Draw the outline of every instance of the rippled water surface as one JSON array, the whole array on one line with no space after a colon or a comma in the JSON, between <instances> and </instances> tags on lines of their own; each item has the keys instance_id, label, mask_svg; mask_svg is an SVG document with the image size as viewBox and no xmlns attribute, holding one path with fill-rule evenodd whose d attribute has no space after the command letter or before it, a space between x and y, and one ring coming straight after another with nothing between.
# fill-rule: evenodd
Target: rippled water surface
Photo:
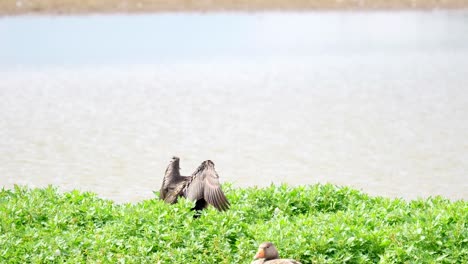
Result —
<instances>
[{"instance_id":1,"label":"rippled water surface","mask_svg":"<svg viewBox=\"0 0 468 264\"><path fill-rule=\"evenodd\" d=\"M137 16L21 17L0 18L0 186L10 187L18 183L32 186L57 185L64 190L77 189L95 191L101 196L123 202L154 198L153 190L158 190L166 167L172 155L180 155L183 174L189 174L205 159L213 159L222 181L241 187L285 182L294 185L322 182L353 186L373 195L411 198L441 195L454 199L468 199L468 11L439 12L351 13L170 14Z\"/></svg>"}]
</instances>

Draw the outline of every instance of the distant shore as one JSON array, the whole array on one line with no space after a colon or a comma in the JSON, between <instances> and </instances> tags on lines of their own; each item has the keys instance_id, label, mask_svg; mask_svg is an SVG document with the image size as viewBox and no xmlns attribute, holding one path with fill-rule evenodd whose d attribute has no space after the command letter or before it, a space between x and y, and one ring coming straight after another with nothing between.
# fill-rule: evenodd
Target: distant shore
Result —
<instances>
[{"instance_id":1,"label":"distant shore","mask_svg":"<svg viewBox=\"0 0 468 264\"><path fill-rule=\"evenodd\" d=\"M98 13L142 13L165 12L200 12L223 11L244 11L248 12L269 11L302 11L325 10L404 10L411 9L422 10L445 9L459 9L468 8L468 0L350 0L318 0L314 1L304 0L294 0L290 1L280 0L253 0L249 1L243 0L201 0L197 1L181 0L120 0L116 1L108 0L94 0L87 1L65 0L4 0L0 2L0 15L45 14L75 14Z\"/></svg>"}]
</instances>

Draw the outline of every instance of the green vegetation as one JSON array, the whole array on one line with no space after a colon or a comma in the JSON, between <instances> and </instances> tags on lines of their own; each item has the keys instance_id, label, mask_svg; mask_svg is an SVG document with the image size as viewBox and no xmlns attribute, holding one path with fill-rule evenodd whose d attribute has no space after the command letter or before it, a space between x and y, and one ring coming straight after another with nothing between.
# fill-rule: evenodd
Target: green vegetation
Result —
<instances>
[{"instance_id":1,"label":"green vegetation","mask_svg":"<svg viewBox=\"0 0 468 264\"><path fill-rule=\"evenodd\" d=\"M204 211L201 218L193 219L191 210L192 203L185 200L172 206L155 199L148 200L135 204L118 204L99 198L93 193L75 191L64 193L58 192L56 188L30 189L23 187L0 191L0 263L225 263L250 263L260 242L271 241L277 245L281 256L298 259L305 263L468 263L468 201L450 201L440 197L410 201L370 196L346 187L342 188L327 184L301 187L273 186L266 188L235 189L230 186L223 186L233 207L228 212L220 213L211 208Z\"/></svg>"}]
</instances>

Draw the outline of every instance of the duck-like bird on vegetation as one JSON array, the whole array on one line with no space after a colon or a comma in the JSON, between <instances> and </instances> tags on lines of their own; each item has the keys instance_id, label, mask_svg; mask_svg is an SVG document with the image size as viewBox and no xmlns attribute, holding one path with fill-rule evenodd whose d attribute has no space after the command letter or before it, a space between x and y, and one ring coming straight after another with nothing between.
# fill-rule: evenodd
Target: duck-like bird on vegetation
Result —
<instances>
[{"instance_id":1,"label":"duck-like bird on vegetation","mask_svg":"<svg viewBox=\"0 0 468 264\"><path fill-rule=\"evenodd\" d=\"M270 242L264 242L259 246L258 251L254 258L254 259L258 259L254 261L250 264L301 264L301 263L295 260L289 259L280 259L279 256L278 252L275 246Z\"/></svg>"},{"instance_id":2,"label":"duck-like bird on vegetation","mask_svg":"<svg viewBox=\"0 0 468 264\"><path fill-rule=\"evenodd\" d=\"M166 202L172 204L176 203L179 197L184 197L193 201L195 201L195 207L190 210L201 211L209 205L214 206L217 210L222 211L229 209L230 204L222 190L218 175L215 169L214 164L211 160L202 161L202 163L191 176L184 176L180 175L180 169L179 164L181 160L177 157L173 157L165 172L163 182L160 191L160 198Z\"/></svg>"}]
</instances>

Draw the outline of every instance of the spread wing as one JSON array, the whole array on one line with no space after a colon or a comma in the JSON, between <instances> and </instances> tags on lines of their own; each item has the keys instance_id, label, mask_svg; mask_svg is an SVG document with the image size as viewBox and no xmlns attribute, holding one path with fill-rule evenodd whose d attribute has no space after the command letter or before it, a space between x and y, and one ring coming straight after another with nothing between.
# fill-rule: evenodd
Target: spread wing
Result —
<instances>
[{"instance_id":1,"label":"spread wing","mask_svg":"<svg viewBox=\"0 0 468 264\"><path fill-rule=\"evenodd\" d=\"M172 172L169 168L170 164L166 169L165 174L163 178L163 181L160 189L159 196L161 200L165 200L167 195L168 189L167 183L168 185L169 181L170 177L171 179Z\"/></svg>"},{"instance_id":2,"label":"spread wing","mask_svg":"<svg viewBox=\"0 0 468 264\"><path fill-rule=\"evenodd\" d=\"M221 187L217 173L214 170L211 174L209 170L205 177L205 180L204 199L210 204L220 211L224 211L230 208L230 204L222 190Z\"/></svg>"},{"instance_id":3,"label":"spread wing","mask_svg":"<svg viewBox=\"0 0 468 264\"><path fill-rule=\"evenodd\" d=\"M180 158L175 156L174 156L169 164L166 169L165 172L159 195L160 199L165 200L167 200L166 199L168 195L172 195L171 191L175 188L177 188L176 184L179 184L179 180L181 182L185 180L185 178L180 176L180 169L179 164Z\"/></svg>"},{"instance_id":4,"label":"spread wing","mask_svg":"<svg viewBox=\"0 0 468 264\"><path fill-rule=\"evenodd\" d=\"M202 172L196 172L192 177L190 182L186 191L186 198L192 200L192 201L196 201L201 199L204 198L204 176Z\"/></svg>"},{"instance_id":5,"label":"spread wing","mask_svg":"<svg viewBox=\"0 0 468 264\"><path fill-rule=\"evenodd\" d=\"M195 201L203 199L209 204L210 204L220 211L224 211L229 209L230 204L222 190L219 180L219 177L214 169L210 168L206 168L203 170L195 172L189 185L186 192L186 197L191 200Z\"/></svg>"}]
</instances>

